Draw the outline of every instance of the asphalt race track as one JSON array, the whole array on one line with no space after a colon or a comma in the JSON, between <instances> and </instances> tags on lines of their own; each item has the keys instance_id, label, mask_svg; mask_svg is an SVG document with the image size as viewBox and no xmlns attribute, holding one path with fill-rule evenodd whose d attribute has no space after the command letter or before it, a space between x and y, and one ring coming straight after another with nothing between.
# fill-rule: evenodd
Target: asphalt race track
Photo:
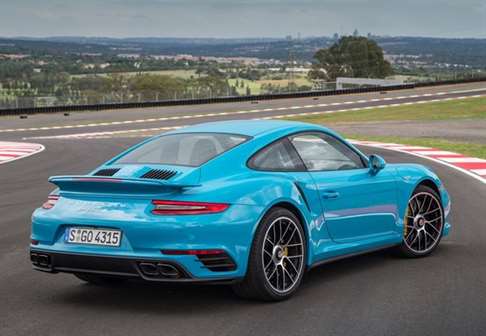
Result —
<instances>
[{"instance_id":1,"label":"asphalt race track","mask_svg":"<svg viewBox=\"0 0 486 336\"><path fill-rule=\"evenodd\" d=\"M443 240L439 248L431 257L412 260L398 258L387 250L339 261L316 268L309 272L300 291L289 301L273 304L243 301L235 297L229 288L222 286L148 284L135 282L112 288L101 288L85 284L66 274L49 275L31 270L28 252L31 211L42 203L53 188L46 180L51 175L84 173L141 139L118 136L99 139L89 138L30 140L47 146L44 152L0 166L0 335L302 335L485 335L486 328L486 186L460 172L433 162L395 152L363 148L366 153L372 151L382 155L390 162L418 162L431 166L443 180L451 195L453 203L453 228L450 236ZM32 116L27 119L0 118L0 141L20 141L24 138L84 132L95 132L147 127L147 125L116 125L85 127L78 129L52 129L29 131L1 131L6 129L43 127L47 126L160 117L164 113L201 114L227 110L237 111L243 107L220 104L187 107L165 108L144 110L135 116L127 111L92 112L65 117L61 114ZM293 100L262 102L255 106L247 103L246 109L293 106L299 104L317 104L308 98L304 103ZM384 98L378 94L320 98L317 103ZM409 92L391 92L384 96L391 97L465 89L437 87ZM169 125L180 125L217 119L210 116L196 119L172 120ZM152 127L163 127L166 122L149 122ZM278 113L296 113L291 108ZM231 119L231 115L218 118ZM385 103L393 104L393 98Z\"/></svg>"}]
</instances>

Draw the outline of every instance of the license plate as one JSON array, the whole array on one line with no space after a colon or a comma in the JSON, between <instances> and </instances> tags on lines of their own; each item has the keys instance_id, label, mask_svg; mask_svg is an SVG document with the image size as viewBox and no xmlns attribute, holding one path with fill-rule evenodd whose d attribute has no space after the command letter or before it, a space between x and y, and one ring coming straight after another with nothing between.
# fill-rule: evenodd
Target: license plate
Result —
<instances>
[{"instance_id":1,"label":"license plate","mask_svg":"<svg viewBox=\"0 0 486 336\"><path fill-rule=\"evenodd\" d=\"M97 245L117 247L120 246L121 240L121 235L122 235L120 230L99 229L85 228L68 228L66 231L65 241L68 243L78 244L82 244Z\"/></svg>"}]
</instances>

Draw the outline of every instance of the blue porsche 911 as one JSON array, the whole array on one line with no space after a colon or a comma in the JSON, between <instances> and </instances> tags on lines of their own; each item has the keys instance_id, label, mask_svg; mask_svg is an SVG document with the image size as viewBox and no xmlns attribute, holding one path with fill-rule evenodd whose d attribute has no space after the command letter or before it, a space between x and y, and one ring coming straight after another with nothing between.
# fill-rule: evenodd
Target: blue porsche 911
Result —
<instances>
[{"instance_id":1,"label":"blue porsche 911","mask_svg":"<svg viewBox=\"0 0 486 336\"><path fill-rule=\"evenodd\" d=\"M415 164L388 164L378 155L366 156L334 132L318 125L284 121L228 121L202 124L172 131L149 139L127 150L85 176L55 176L48 180L58 187L48 197L47 201L33 213L30 257L35 269L53 273L66 272L90 283L109 284L131 279L168 282L218 282L231 284L238 295L265 300L282 300L292 295L301 284L305 271L317 265L344 257L391 247L408 257L420 257L430 254L449 231L450 198L439 178L428 168Z\"/></svg>"}]
</instances>

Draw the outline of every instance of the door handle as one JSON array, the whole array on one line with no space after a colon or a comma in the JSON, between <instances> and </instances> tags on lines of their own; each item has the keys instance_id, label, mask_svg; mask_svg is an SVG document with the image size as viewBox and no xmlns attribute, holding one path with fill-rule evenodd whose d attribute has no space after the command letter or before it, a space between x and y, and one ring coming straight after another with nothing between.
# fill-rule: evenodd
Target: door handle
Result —
<instances>
[{"instance_id":1,"label":"door handle","mask_svg":"<svg viewBox=\"0 0 486 336\"><path fill-rule=\"evenodd\" d=\"M325 199L335 199L339 197L339 193L335 191L326 191L322 193L322 197Z\"/></svg>"}]
</instances>

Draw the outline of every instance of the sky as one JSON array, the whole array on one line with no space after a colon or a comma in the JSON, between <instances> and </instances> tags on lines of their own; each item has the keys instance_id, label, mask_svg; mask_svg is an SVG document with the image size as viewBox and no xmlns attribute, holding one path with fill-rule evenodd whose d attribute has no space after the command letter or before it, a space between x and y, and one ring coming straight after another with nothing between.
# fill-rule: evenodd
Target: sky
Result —
<instances>
[{"instance_id":1,"label":"sky","mask_svg":"<svg viewBox=\"0 0 486 336\"><path fill-rule=\"evenodd\" d=\"M264 0L44 0L0 0L0 36L30 36L35 37L56 36L155 37L282 37L289 35L296 36L329 36L336 32L340 34L351 34L356 27L363 34L371 33L378 35L454 37L486 37L486 0Z\"/></svg>"}]
</instances>

